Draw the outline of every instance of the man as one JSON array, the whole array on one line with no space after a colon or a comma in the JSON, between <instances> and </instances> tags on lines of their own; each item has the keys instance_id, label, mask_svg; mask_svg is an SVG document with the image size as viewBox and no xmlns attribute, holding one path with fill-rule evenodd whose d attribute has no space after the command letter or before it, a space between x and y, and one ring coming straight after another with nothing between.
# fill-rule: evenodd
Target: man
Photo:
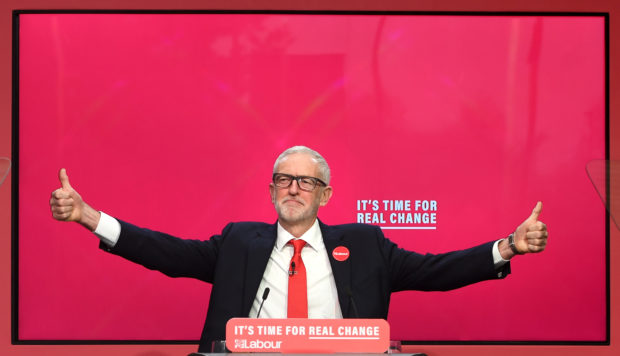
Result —
<instances>
[{"instance_id":1,"label":"man","mask_svg":"<svg viewBox=\"0 0 620 356\"><path fill-rule=\"evenodd\" d=\"M387 318L391 292L405 290L450 290L480 281L505 277L509 272L509 260L517 254L541 252L546 247L548 233L545 224L537 220L543 205L538 202L530 216L507 238L491 242L466 250L436 255L422 255L401 249L384 237L379 227L360 224L328 226L317 220L319 207L326 205L332 196L329 166L320 154L304 146L295 146L283 152L275 162L270 194L278 216L277 225L249 222L228 224L221 233L206 241L186 240L141 228L113 218L90 207L71 186L65 169L59 171L61 187L52 193L50 204L53 216L56 220L77 222L94 232L101 240L103 249L170 276L196 278L213 284L207 316L198 351L207 353L212 340L225 339L225 324L232 317L256 317L264 290L270 288L269 298L261 313L262 317L281 318L299 316L314 318L340 318L344 317ZM302 294L292 287L300 275L305 279Z\"/></svg>"}]
</instances>

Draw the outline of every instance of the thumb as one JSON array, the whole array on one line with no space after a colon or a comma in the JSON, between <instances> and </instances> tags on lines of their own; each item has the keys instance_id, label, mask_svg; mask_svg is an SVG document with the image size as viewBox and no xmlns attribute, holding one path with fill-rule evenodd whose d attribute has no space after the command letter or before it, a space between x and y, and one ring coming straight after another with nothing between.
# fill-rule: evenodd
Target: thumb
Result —
<instances>
[{"instance_id":1,"label":"thumb","mask_svg":"<svg viewBox=\"0 0 620 356\"><path fill-rule=\"evenodd\" d=\"M59 179L63 189L67 189L72 190L72 188L70 184L68 175L67 175L65 167L59 170Z\"/></svg>"},{"instance_id":2,"label":"thumb","mask_svg":"<svg viewBox=\"0 0 620 356\"><path fill-rule=\"evenodd\" d=\"M532 213L528 219L528 220L532 220L537 221L542 210L542 202L540 201L538 201L532 212Z\"/></svg>"}]
</instances>

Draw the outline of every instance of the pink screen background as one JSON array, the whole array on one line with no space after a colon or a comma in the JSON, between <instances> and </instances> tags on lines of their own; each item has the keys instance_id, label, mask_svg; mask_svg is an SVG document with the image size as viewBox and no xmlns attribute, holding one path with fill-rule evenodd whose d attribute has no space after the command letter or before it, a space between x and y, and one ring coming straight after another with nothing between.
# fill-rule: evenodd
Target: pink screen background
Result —
<instances>
[{"instance_id":1,"label":"pink screen background","mask_svg":"<svg viewBox=\"0 0 620 356\"><path fill-rule=\"evenodd\" d=\"M79 227L52 221L47 204L49 193L58 186L56 170L67 167L73 185L91 205L119 218L184 237L207 238L232 220L276 221L267 190L273 162L282 149L301 143L321 151L332 167L335 196L318 216L329 225L357 221L357 200L437 200L435 230L385 230L386 235L403 247L422 252L443 252L506 236L526 217L537 200L544 201L542 218L549 226L554 241L543 255L521 257L513 262L513 274L504 281L486 282L448 293L401 292L393 295L390 316L393 340L605 340L605 213L584 171L588 160L604 157L604 19L595 17L548 17L256 15L79 15L23 15L20 19L19 226L19 339L197 339L203 325L210 287L202 282L169 278L96 250L97 240Z\"/></svg>"}]
</instances>

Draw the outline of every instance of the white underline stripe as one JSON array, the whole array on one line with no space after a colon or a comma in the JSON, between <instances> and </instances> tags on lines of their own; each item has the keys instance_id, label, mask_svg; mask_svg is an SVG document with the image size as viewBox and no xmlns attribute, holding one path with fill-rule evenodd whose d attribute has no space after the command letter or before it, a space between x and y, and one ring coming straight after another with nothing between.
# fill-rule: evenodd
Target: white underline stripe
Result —
<instances>
[{"instance_id":1,"label":"white underline stripe","mask_svg":"<svg viewBox=\"0 0 620 356\"><path fill-rule=\"evenodd\" d=\"M352 339L356 339L373 340L377 340L380 338L378 337L309 337L309 339L343 339L347 340Z\"/></svg>"},{"instance_id":2,"label":"white underline stripe","mask_svg":"<svg viewBox=\"0 0 620 356\"><path fill-rule=\"evenodd\" d=\"M422 227L418 226L380 226L380 228L385 229L400 229L427 230L435 230L438 228L435 226Z\"/></svg>"}]
</instances>

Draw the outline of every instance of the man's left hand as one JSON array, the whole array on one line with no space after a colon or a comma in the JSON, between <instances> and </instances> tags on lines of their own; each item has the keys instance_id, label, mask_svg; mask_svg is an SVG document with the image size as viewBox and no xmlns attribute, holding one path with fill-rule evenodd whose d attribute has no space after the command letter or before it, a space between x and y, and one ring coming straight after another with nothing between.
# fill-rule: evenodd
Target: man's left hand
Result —
<instances>
[{"instance_id":1,"label":"man's left hand","mask_svg":"<svg viewBox=\"0 0 620 356\"><path fill-rule=\"evenodd\" d=\"M542 202L539 201L533 210L531 215L521 224L517 228L514 233L514 243L517 250L521 253L538 253L543 251L547 245L548 233L546 225L543 222L539 221L539 216L542 210Z\"/></svg>"}]
</instances>

